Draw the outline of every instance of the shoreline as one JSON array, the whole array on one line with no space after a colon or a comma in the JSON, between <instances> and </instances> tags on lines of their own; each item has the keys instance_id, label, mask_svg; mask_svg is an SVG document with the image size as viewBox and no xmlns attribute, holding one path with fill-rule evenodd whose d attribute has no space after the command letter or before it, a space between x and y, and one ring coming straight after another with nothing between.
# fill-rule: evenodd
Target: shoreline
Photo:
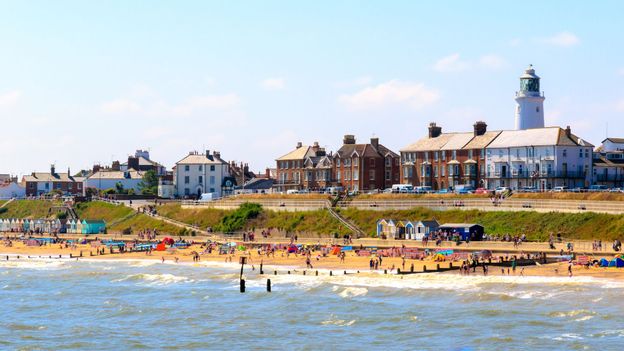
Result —
<instances>
[{"instance_id":1,"label":"shoreline","mask_svg":"<svg viewBox=\"0 0 624 351\"><path fill-rule=\"evenodd\" d=\"M206 262L220 263L240 270L239 257L244 256L248 261L245 267L245 272L251 269L259 272L262 264L265 275L278 274L285 274L289 271L310 276L330 272L336 275L344 275L345 270L348 274L363 275L371 277L395 276L399 277L429 274L469 277L474 276L484 276L482 267L478 266L475 271L471 268L469 274L461 274L457 267L462 263L454 260L454 270L435 272L438 264L442 270L449 268L450 261L436 262L430 259L404 259L400 257L384 257L378 270L370 270L370 257L356 256L354 252L348 252L342 264L337 256L330 255L325 258L313 251L311 259L312 268L306 268L306 257L302 255L287 254L280 250L274 256L258 255L257 250L237 251L232 255L220 255L216 252L202 254L199 261L193 261L192 251L202 252L198 244L176 252L154 251L149 256L144 252L131 252L89 256L89 253L96 249L87 245L77 245L76 249L64 248L52 245L33 247L17 242L11 247L0 247L0 262L5 261L8 254L10 261L16 261L19 255L21 261L27 261L29 256L34 260L59 260L58 256L61 255L61 260L120 261L148 262L155 264L165 264L188 263L201 265ZM568 277L568 261L538 265L517 267L515 272L509 267L489 266L488 276L523 277L564 277L572 280L576 277L587 277L615 279L624 281L624 268L589 267L572 265L572 278ZM397 274L397 269L402 270L405 274ZM413 264L415 273L409 273ZM428 266L427 272L423 272L425 266Z\"/></svg>"}]
</instances>

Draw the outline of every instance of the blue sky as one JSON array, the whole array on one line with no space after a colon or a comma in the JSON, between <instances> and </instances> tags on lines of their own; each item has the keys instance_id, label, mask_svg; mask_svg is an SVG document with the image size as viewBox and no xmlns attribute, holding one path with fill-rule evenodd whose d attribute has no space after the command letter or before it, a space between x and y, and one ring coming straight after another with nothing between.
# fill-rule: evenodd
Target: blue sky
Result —
<instances>
[{"instance_id":1,"label":"blue sky","mask_svg":"<svg viewBox=\"0 0 624 351\"><path fill-rule=\"evenodd\" d=\"M45 170L54 162L59 170L89 168L95 163L109 164L112 159L124 159L137 148L149 148L154 159L170 167L191 150L219 150L225 159L248 162L255 171L274 164L274 159L291 150L298 140L310 145L314 140L334 151L340 146L343 134L354 134L360 142L375 136L395 151L425 135L428 122L435 121L446 131L469 131L476 120L485 120L491 129L513 129L514 96L520 75L530 62L542 78L547 125L571 126L575 133L597 145L605 136L607 123L610 136L624 136L624 47L622 43L624 2L523 1L512 7L508 2L429 1L244 1L0 1L0 172L21 174Z\"/></svg>"}]
</instances>

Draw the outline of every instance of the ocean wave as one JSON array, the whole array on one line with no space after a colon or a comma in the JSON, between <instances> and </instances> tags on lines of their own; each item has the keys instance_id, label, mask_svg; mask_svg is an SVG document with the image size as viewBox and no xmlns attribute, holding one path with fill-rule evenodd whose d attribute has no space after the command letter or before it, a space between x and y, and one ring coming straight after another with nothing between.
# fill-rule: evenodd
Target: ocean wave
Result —
<instances>
[{"instance_id":1,"label":"ocean wave","mask_svg":"<svg viewBox=\"0 0 624 351\"><path fill-rule=\"evenodd\" d=\"M363 296L367 295L368 291L368 289L360 287L345 287L347 288L342 288L342 292L341 290L338 294L340 297L347 298L351 298L356 297ZM337 286L334 286L333 291L336 292L340 290L341 288Z\"/></svg>"},{"instance_id":2,"label":"ocean wave","mask_svg":"<svg viewBox=\"0 0 624 351\"><path fill-rule=\"evenodd\" d=\"M112 280L113 283L128 281L133 281L146 282L150 285L167 285L179 283L189 283L194 282L194 280L184 276L178 276L171 274L148 274L144 273L142 274L135 274L129 275L123 278Z\"/></svg>"},{"instance_id":3,"label":"ocean wave","mask_svg":"<svg viewBox=\"0 0 624 351\"><path fill-rule=\"evenodd\" d=\"M65 268L65 262L61 260L50 260L33 259L29 260L0 261L0 268L21 269L46 270L52 270Z\"/></svg>"},{"instance_id":4,"label":"ocean wave","mask_svg":"<svg viewBox=\"0 0 624 351\"><path fill-rule=\"evenodd\" d=\"M332 314L329 319L325 320L321 322L321 325L331 325L343 327L348 326L350 326L356 323L355 319L347 321L347 320L340 319L336 318L336 316Z\"/></svg>"}]
</instances>

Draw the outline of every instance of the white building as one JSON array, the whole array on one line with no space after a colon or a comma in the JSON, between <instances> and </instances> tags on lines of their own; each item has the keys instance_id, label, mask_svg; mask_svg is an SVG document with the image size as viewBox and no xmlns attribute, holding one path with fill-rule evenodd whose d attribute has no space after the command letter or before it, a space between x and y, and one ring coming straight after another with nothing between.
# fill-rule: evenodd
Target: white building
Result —
<instances>
[{"instance_id":1,"label":"white building","mask_svg":"<svg viewBox=\"0 0 624 351\"><path fill-rule=\"evenodd\" d=\"M594 184L605 185L609 187L624 187L624 138L608 138L602 141L602 145L595 150L593 164L593 180Z\"/></svg>"},{"instance_id":2,"label":"white building","mask_svg":"<svg viewBox=\"0 0 624 351\"><path fill-rule=\"evenodd\" d=\"M571 133L570 126L565 129L556 127L503 131L486 147L486 179L487 187L491 189L501 186L516 189L527 187L534 187L541 190L551 189L557 186L566 186L570 188L590 186L592 179L592 153L593 145Z\"/></svg>"},{"instance_id":3,"label":"white building","mask_svg":"<svg viewBox=\"0 0 624 351\"><path fill-rule=\"evenodd\" d=\"M136 194L140 193L139 185L142 181L143 176L143 172L135 171L136 170L124 171L100 170L86 178L85 183L85 188L94 188L99 190L114 189L116 188L117 184L121 184L125 190L133 189Z\"/></svg>"},{"instance_id":4,"label":"white building","mask_svg":"<svg viewBox=\"0 0 624 351\"><path fill-rule=\"evenodd\" d=\"M535 74L531 64L520 78L520 91L516 92L515 100L517 104L515 114L515 130L522 130L532 128L544 128L544 113L543 104L545 97L540 92L540 77Z\"/></svg>"},{"instance_id":5,"label":"white building","mask_svg":"<svg viewBox=\"0 0 624 351\"><path fill-rule=\"evenodd\" d=\"M191 198L196 198L205 193L212 193L214 197L222 197L227 189L233 188L234 182L230 176L229 167L228 163L220 158L220 153L216 151L211 154L208 149L204 155L197 152L192 152L184 158L176 163L174 174L174 180L176 192L178 197Z\"/></svg>"},{"instance_id":6,"label":"white building","mask_svg":"<svg viewBox=\"0 0 624 351\"><path fill-rule=\"evenodd\" d=\"M0 183L0 199L21 198L25 197L26 193L25 187L15 182L11 182L7 183Z\"/></svg>"}]
</instances>

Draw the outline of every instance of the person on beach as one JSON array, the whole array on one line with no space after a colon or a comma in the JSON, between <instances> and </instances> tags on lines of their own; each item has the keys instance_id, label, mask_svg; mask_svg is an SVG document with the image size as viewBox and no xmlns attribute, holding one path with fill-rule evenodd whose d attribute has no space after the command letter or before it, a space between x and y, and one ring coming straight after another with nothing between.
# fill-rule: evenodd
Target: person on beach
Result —
<instances>
[{"instance_id":1,"label":"person on beach","mask_svg":"<svg viewBox=\"0 0 624 351\"><path fill-rule=\"evenodd\" d=\"M164 256L161 257L162 263L166 262L165 261L165 260Z\"/></svg>"},{"instance_id":2,"label":"person on beach","mask_svg":"<svg viewBox=\"0 0 624 351\"><path fill-rule=\"evenodd\" d=\"M568 266L568 272L570 279L573 275L572 268L572 263L570 262Z\"/></svg>"},{"instance_id":3,"label":"person on beach","mask_svg":"<svg viewBox=\"0 0 624 351\"><path fill-rule=\"evenodd\" d=\"M521 268L520 272L520 276L524 276L523 272L524 274L524 268L525 267Z\"/></svg>"}]
</instances>

